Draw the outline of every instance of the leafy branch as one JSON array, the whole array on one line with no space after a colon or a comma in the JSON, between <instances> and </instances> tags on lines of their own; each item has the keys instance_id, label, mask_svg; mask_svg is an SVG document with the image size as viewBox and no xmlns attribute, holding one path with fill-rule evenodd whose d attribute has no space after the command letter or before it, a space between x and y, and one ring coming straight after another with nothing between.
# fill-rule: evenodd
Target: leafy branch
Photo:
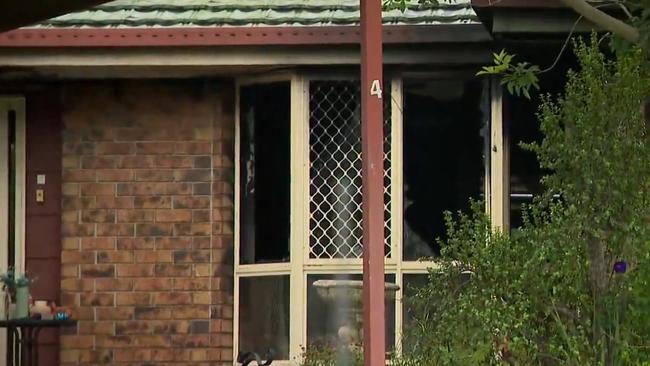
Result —
<instances>
[{"instance_id":1,"label":"leafy branch","mask_svg":"<svg viewBox=\"0 0 650 366\"><path fill-rule=\"evenodd\" d=\"M501 76L501 85L504 85L511 94L518 96L523 95L530 100L530 95L529 90L532 88L539 89L539 77L540 69L537 65L533 65L527 62L514 62L515 55L510 54L503 50L498 53L494 53L494 65L490 66L485 66L476 75L486 75Z\"/></svg>"}]
</instances>

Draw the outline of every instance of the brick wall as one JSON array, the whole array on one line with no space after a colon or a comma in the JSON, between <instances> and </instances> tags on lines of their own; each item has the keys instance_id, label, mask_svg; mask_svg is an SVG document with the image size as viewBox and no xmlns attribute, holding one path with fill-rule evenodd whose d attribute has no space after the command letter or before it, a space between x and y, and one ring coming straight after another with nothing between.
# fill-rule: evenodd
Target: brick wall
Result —
<instances>
[{"instance_id":1,"label":"brick wall","mask_svg":"<svg viewBox=\"0 0 650 366\"><path fill-rule=\"evenodd\" d=\"M71 84L64 87L64 129L63 164L61 301L64 305L74 307L79 326L61 336L61 364L66 365L89 364L170 364L201 365L232 364L232 179L233 102L231 86L216 87L207 82L153 81L115 81Z\"/></svg>"}]
</instances>

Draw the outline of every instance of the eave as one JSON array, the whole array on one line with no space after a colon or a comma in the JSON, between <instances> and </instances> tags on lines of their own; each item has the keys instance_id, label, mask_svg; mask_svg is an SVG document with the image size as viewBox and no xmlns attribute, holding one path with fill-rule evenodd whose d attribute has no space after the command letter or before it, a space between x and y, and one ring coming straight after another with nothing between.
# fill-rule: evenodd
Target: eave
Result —
<instances>
[{"instance_id":1,"label":"eave","mask_svg":"<svg viewBox=\"0 0 650 366\"><path fill-rule=\"evenodd\" d=\"M274 45L279 46L353 44L360 44L360 28L356 26L287 26L283 27L244 27L138 28L28 28L0 33L0 48L43 47L185 47L216 46L265 46ZM447 25L389 25L383 27L384 44L439 43L459 42L466 43L487 42L492 39L490 35L481 24L451 24Z\"/></svg>"}]
</instances>

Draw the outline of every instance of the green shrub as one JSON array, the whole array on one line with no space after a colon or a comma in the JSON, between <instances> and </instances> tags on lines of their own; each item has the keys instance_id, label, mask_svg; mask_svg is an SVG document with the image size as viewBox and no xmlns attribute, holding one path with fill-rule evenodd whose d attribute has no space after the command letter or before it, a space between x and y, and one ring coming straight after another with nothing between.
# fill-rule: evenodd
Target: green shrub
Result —
<instances>
[{"instance_id":1,"label":"green shrub","mask_svg":"<svg viewBox=\"0 0 650 366\"><path fill-rule=\"evenodd\" d=\"M471 212L463 214L457 219L447 216L448 238L442 245L441 267L430 273L430 281L411 301L416 317L405 334L404 356L393 363L400 365L650 365L650 149L650 142L642 109L648 93L649 80L640 50L618 56L617 61L608 61L598 49L596 39L590 43L576 42L576 51L581 67L580 71L570 72L564 95L556 98L546 97L539 113L540 127L545 136L542 144L526 146L536 152L542 167L554 172L544 178L545 194L527 208L523 228L507 236L493 230L481 204L475 203ZM466 273L471 273L468 280L458 281ZM624 262L626 273L617 273L614 268L621 270Z\"/></svg>"}]
</instances>

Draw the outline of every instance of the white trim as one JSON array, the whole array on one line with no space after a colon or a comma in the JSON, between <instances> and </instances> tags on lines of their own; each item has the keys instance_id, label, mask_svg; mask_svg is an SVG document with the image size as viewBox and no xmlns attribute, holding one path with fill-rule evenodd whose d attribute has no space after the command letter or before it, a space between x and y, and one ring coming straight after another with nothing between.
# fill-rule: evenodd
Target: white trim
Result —
<instances>
[{"instance_id":1,"label":"white trim","mask_svg":"<svg viewBox=\"0 0 650 366\"><path fill-rule=\"evenodd\" d=\"M14 110L16 115L15 137L16 143L16 174L14 203L15 234L14 238L15 252L14 260L16 273L24 273L25 263L24 255L25 251L25 212L26 138L25 99L21 97L0 97L0 272L6 272L8 268L8 246L6 240L8 236L8 217L6 213L8 206L6 199L8 195L8 165L6 152L8 151L8 122L7 115L10 110ZM6 353L6 329L1 329L0 334L0 359L4 360ZM3 311L0 316L4 316L6 310L2 305ZM4 305L4 297L0 295L0 299Z\"/></svg>"},{"instance_id":2,"label":"white trim","mask_svg":"<svg viewBox=\"0 0 650 366\"><path fill-rule=\"evenodd\" d=\"M348 80L356 77L337 72L333 74L309 73L294 73L283 71L267 75L243 78L237 81L237 94L235 140L235 288L234 354L238 353L239 333L239 279L247 277L289 275L291 315L289 329L289 351L290 361L275 361L281 364L292 364L299 361L307 341L307 276L327 274L361 274L363 267L362 259L320 259L310 258L309 238L310 216L310 106L309 83L313 80ZM290 170L291 197L290 228L290 262L241 265L239 260L240 240L239 231L240 199L239 195L240 153L240 86L290 80L291 114L290 149L291 153ZM403 81L400 75L390 79L391 101L391 244L392 256L384 260L386 274L393 275L397 284L403 286L404 275L423 274L441 267L436 261L403 261L403 143ZM488 102L491 107L487 139L492 138L492 142L505 140L503 135L493 135L500 131L501 101L490 89ZM485 166L486 202L495 196L489 187L503 187L503 182L496 182L496 178L504 175L494 175L496 167L489 163L495 158L490 152L486 158ZM399 290L395 302L395 345L399 350L403 321L402 306L403 294ZM488 208L494 212L496 204L491 203ZM497 145L500 152L503 145ZM498 207L503 211L503 203ZM486 150L493 151L489 145ZM493 88L494 84L485 83Z\"/></svg>"},{"instance_id":3,"label":"white trim","mask_svg":"<svg viewBox=\"0 0 650 366\"><path fill-rule=\"evenodd\" d=\"M291 229L290 240L291 275L290 304L291 312L289 338L290 359L299 362L302 352L301 346L306 344L306 304L306 278L303 268L306 250L308 253L309 241L309 86L308 81L304 76L294 75L291 80L291 126L290 130L291 172L291 202L290 225Z\"/></svg>"}]
</instances>

